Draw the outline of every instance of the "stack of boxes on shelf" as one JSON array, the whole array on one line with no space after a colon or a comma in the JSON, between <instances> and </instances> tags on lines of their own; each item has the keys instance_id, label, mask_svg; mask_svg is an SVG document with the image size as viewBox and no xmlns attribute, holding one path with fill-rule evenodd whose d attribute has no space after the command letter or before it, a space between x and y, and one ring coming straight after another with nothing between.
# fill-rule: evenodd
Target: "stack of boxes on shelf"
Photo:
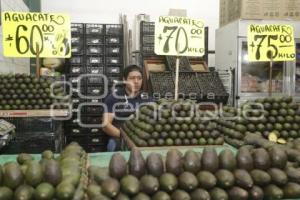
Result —
<instances>
[{"instance_id":1,"label":"stack of boxes on shelf","mask_svg":"<svg viewBox=\"0 0 300 200\"><path fill-rule=\"evenodd\" d=\"M80 143L84 147L87 152L94 152L105 151L108 138L101 129L102 117L104 106L104 100L114 83L121 80L123 65L123 26L120 24L93 24L71 23L72 43L72 56L68 63L67 78L72 87L70 90L72 95L72 103L73 107L72 118L66 122L65 127L66 142L67 144L73 141Z\"/></svg>"},{"instance_id":2,"label":"stack of boxes on shelf","mask_svg":"<svg viewBox=\"0 0 300 200\"><path fill-rule=\"evenodd\" d=\"M153 22L142 21L140 25L140 49L142 56L143 57L155 56L154 49L154 41L155 27L155 23Z\"/></svg>"}]
</instances>

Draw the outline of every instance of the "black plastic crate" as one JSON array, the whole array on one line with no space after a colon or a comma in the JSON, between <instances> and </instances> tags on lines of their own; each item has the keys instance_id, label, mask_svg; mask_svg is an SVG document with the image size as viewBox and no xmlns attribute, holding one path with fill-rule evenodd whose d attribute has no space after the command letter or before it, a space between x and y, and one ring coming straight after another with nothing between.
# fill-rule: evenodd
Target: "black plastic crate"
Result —
<instances>
[{"instance_id":1,"label":"black plastic crate","mask_svg":"<svg viewBox=\"0 0 300 200\"><path fill-rule=\"evenodd\" d=\"M108 137L105 135L93 134L89 136L89 140L88 144L91 145L103 145L107 143L108 141Z\"/></svg>"},{"instance_id":2,"label":"black plastic crate","mask_svg":"<svg viewBox=\"0 0 300 200\"><path fill-rule=\"evenodd\" d=\"M104 74L104 69L103 65L97 65L99 66L95 65L90 65L92 66L87 66L86 71L87 74Z\"/></svg>"},{"instance_id":3,"label":"black plastic crate","mask_svg":"<svg viewBox=\"0 0 300 200\"><path fill-rule=\"evenodd\" d=\"M89 145L86 147L85 148L86 152L90 153L105 152L107 151L107 144L103 145Z\"/></svg>"},{"instance_id":4,"label":"black plastic crate","mask_svg":"<svg viewBox=\"0 0 300 200\"><path fill-rule=\"evenodd\" d=\"M100 86L86 86L86 88L84 92L85 95L88 96L98 96L102 95L104 91L104 86L102 85L98 85Z\"/></svg>"},{"instance_id":5,"label":"black plastic crate","mask_svg":"<svg viewBox=\"0 0 300 200\"><path fill-rule=\"evenodd\" d=\"M68 76L68 80L67 81L73 85L71 86L77 86L79 83L79 77L77 76Z\"/></svg>"},{"instance_id":6,"label":"black plastic crate","mask_svg":"<svg viewBox=\"0 0 300 200\"><path fill-rule=\"evenodd\" d=\"M229 97L229 95L226 91L224 86L217 72L202 72L200 73L196 73L197 75L197 82L203 94L204 101L205 100L207 100L219 103L226 103ZM212 97L209 100L208 96Z\"/></svg>"},{"instance_id":7,"label":"black plastic crate","mask_svg":"<svg viewBox=\"0 0 300 200\"><path fill-rule=\"evenodd\" d=\"M146 45L154 45L154 35L143 35L142 37L142 41L141 41L143 46Z\"/></svg>"},{"instance_id":8,"label":"black plastic crate","mask_svg":"<svg viewBox=\"0 0 300 200\"><path fill-rule=\"evenodd\" d=\"M87 84L85 82L81 82L81 88L76 87L78 86L72 88L71 95L72 93L72 98L78 98L79 96L79 91L82 95L84 93L85 89L85 87L83 87Z\"/></svg>"},{"instance_id":9,"label":"black plastic crate","mask_svg":"<svg viewBox=\"0 0 300 200\"><path fill-rule=\"evenodd\" d=\"M105 51L106 55L118 55L123 54L123 49L119 46L106 46Z\"/></svg>"},{"instance_id":10,"label":"black plastic crate","mask_svg":"<svg viewBox=\"0 0 300 200\"><path fill-rule=\"evenodd\" d=\"M151 72L149 76L149 78L153 94L157 94L163 97L164 97L168 94L174 94L175 86L172 74L171 72Z\"/></svg>"},{"instance_id":11,"label":"black plastic crate","mask_svg":"<svg viewBox=\"0 0 300 200\"><path fill-rule=\"evenodd\" d=\"M104 34L104 25L102 24L86 24L85 27L85 33L89 35L93 34L94 35L100 35Z\"/></svg>"},{"instance_id":12,"label":"black plastic crate","mask_svg":"<svg viewBox=\"0 0 300 200\"><path fill-rule=\"evenodd\" d=\"M106 36L107 35L123 35L123 25L121 24L106 24L105 29Z\"/></svg>"},{"instance_id":13,"label":"black plastic crate","mask_svg":"<svg viewBox=\"0 0 300 200\"><path fill-rule=\"evenodd\" d=\"M155 22L151 22L143 21L140 23L140 30L143 36L143 34L149 34L154 35L155 29Z\"/></svg>"},{"instance_id":14,"label":"black plastic crate","mask_svg":"<svg viewBox=\"0 0 300 200\"><path fill-rule=\"evenodd\" d=\"M105 39L105 43L108 45L122 45L122 38L118 36L106 36Z\"/></svg>"},{"instance_id":15,"label":"black plastic crate","mask_svg":"<svg viewBox=\"0 0 300 200\"><path fill-rule=\"evenodd\" d=\"M95 45L89 45L87 46L86 47L86 54L89 55L103 55L104 53L104 48L103 46Z\"/></svg>"},{"instance_id":16,"label":"black plastic crate","mask_svg":"<svg viewBox=\"0 0 300 200\"><path fill-rule=\"evenodd\" d=\"M76 142L80 144L88 144L89 139L88 135L84 134L78 134L76 135L66 135L66 142L67 144L72 142Z\"/></svg>"},{"instance_id":17,"label":"black plastic crate","mask_svg":"<svg viewBox=\"0 0 300 200\"><path fill-rule=\"evenodd\" d=\"M105 36L98 36L90 35L86 35L85 42L86 45L101 45L105 44L104 37Z\"/></svg>"},{"instance_id":18,"label":"black plastic crate","mask_svg":"<svg viewBox=\"0 0 300 200\"><path fill-rule=\"evenodd\" d=\"M84 57L82 56L72 56L69 60L70 64L73 65L83 65L84 63Z\"/></svg>"},{"instance_id":19,"label":"black plastic crate","mask_svg":"<svg viewBox=\"0 0 300 200\"><path fill-rule=\"evenodd\" d=\"M79 34L83 34L84 30L84 24L82 23L71 23L71 32L72 36L74 33L74 35Z\"/></svg>"},{"instance_id":20,"label":"black plastic crate","mask_svg":"<svg viewBox=\"0 0 300 200\"><path fill-rule=\"evenodd\" d=\"M187 98L191 96L195 96L197 99L201 98L201 90L198 85L197 80L197 76L195 72L179 72L179 77L178 92L186 98ZM173 74L174 78L174 82L175 80L175 74Z\"/></svg>"},{"instance_id":21,"label":"black plastic crate","mask_svg":"<svg viewBox=\"0 0 300 200\"><path fill-rule=\"evenodd\" d=\"M155 55L154 49L154 45L150 45L146 46L142 46L141 49L141 53L144 55Z\"/></svg>"},{"instance_id":22,"label":"black plastic crate","mask_svg":"<svg viewBox=\"0 0 300 200\"><path fill-rule=\"evenodd\" d=\"M70 66L68 70L68 73L72 75L77 75L84 74L86 70L85 70L84 66L78 66L74 65L76 66Z\"/></svg>"},{"instance_id":23,"label":"black plastic crate","mask_svg":"<svg viewBox=\"0 0 300 200\"><path fill-rule=\"evenodd\" d=\"M81 116L81 123L85 125L99 126L102 122L102 116Z\"/></svg>"},{"instance_id":24,"label":"black plastic crate","mask_svg":"<svg viewBox=\"0 0 300 200\"><path fill-rule=\"evenodd\" d=\"M105 82L104 81L103 77L96 76L90 75L92 76L88 76L83 78L87 85L101 85Z\"/></svg>"},{"instance_id":25,"label":"black plastic crate","mask_svg":"<svg viewBox=\"0 0 300 200\"><path fill-rule=\"evenodd\" d=\"M73 108L77 108L80 104L85 102L85 99L82 99L78 97L75 97L71 99L71 103L73 104Z\"/></svg>"},{"instance_id":26,"label":"black plastic crate","mask_svg":"<svg viewBox=\"0 0 300 200\"><path fill-rule=\"evenodd\" d=\"M72 47L74 45L83 45L84 37L81 35L73 35L71 38L71 43Z\"/></svg>"},{"instance_id":27,"label":"black plastic crate","mask_svg":"<svg viewBox=\"0 0 300 200\"><path fill-rule=\"evenodd\" d=\"M83 55L84 53L84 49L83 45L72 45L71 51L72 53L72 55Z\"/></svg>"},{"instance_id":28,"label":"black plastic crate","mask_svg":"<svg viewBox=\"0 0 300 200\"><path fill-rule=\"evenodd\" d=\"M106 69L106 73L109 74L115 74L119 75L122 71L122 67L120 66L107 66Z\"/></svg>"},{"instance_id":29,"label":"black plastic crate","mask_svg":"<svg viewBox=\"0 0 300 200\"><path fill-rule=\"evenodd\" d=\"M112 85L120 82L121 80L121 76L110 75L112 76L107 76L108 81L109 85Z\"/></svg>"},{"instance_id":30,"label":"black plastic crate","mask_svg":"<svg viewBox=\"0 0 300 200\"><path fill-rule=\"evenodd\" d=\"M110 57L112 56L106 56L106 64L110 65L121 64L123 63L123 60L121 56L116 57L118 56Z\"/></svg>"},{"instance_id":31,"label":"black plastic crate","mask_svg":"<svg viewBox=\"0 0 300 200\"><path fill-rule=\"evenodd\" d=\"M96 65L100 64L103 64L104 62L104 60L102 56L89 56L91 57L87 57L86 64L89 65L98 64Z\"/></svg>"},{"instance_id":32,"label":"black plastic crate","mask_svg":"<svg viewBox=\"0 0 300 200\"><path fill-rule=\"evenodd\" d=\"M187 57L180 57L179 70L181 72L193 72L193 69L192 69L189 61ZM169 70L175 72L176 70L176 57L174 56L166 56L166 58Z\"/></svg>"},{"instance_id":33,"label":"black plastic crate","mask_svg":"<svg viewBox=\"0 0 300 200\"><path fill-rule=\"evenodd\" d=\"M84 114L89 115L102 115L104 110L103 106L91 105L85 105L81 108L84 109Z\"/></svg>"},{"instance_id":34,"label":"black plastic crate","mask_svg":"<svg viewBox=\"0 0 300 200\"><path fill-rule=\"evenodd\" d=\"M68 126L68 124L66 124L65 129L65 135L80 135L84 134L85 135L105 135L105 134L102 130L101 128L85 128L78 126Z\"/></svg>"}]
</instances>

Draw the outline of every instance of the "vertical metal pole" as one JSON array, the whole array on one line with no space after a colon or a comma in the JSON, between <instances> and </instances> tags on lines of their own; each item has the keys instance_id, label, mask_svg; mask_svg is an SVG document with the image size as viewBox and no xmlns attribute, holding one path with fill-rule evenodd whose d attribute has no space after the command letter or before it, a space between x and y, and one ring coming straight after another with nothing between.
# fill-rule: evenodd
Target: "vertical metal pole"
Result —
<instances>
[{"instance_id":1,"label":"vertical metal pole","mask_svg":"<svg viewBox=\"0 0 300 200\"><path fill-rule=\"evenodd\" d=\"M269 72L269 95L271 98L272 94L272 74L273 62L272 55L271 58Z\"/></svg>"},{"instance_id":2,"label":"vertical metal pole","mask_svg":"<svg viewBox=\"0 0 300 200\"><path fill-rule=\"evenodd\" d=\"M40 54L39 45L40 44L36 43L36 77L39 78L40 76Z\"/></svg>"},{"instance_id":3,"label":"vertical metal pole","mask_svg":"<svg viewBox=\"0 0 300 200\"><path fill-rule=\"evenodd\" d=\"M176 65L175 80L175 95L174 93L175 97L175 101L179 100L178 99L178 89L179 75L179 67L180 59L177 55L176 61Z\"/></svg>"}]
</instances>

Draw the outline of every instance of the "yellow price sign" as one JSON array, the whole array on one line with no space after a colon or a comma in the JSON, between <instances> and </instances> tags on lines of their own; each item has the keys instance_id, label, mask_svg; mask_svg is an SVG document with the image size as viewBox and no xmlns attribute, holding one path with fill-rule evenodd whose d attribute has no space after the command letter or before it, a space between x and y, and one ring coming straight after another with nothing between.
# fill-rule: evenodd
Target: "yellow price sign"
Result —
<instances>
[{"instance_id":1,"label":"yellow price sign","mask_svg":"<svg viewBox=\"0 0 300 200\"><path fill-rule=\"evenodd\" d=\"M160 16L155 23L155 53L158 55L163 55L186 56L203 56L205 52L204 37L205 37L204 30L204 24L202 21L185 17L169 16Z\"/></svg>"},{"instance_id":2,"label":"yellow price sign","mask_svg":"<svg viewBox=\"0 0 300 200\"><path fill-rule=\"evenodd\" d=\"M28 12L2 12L3 38L3 44L4 56L9 57L35 57L39 49L39 57L47 57L66 58L71 57L71 43L70 20L69 15L63 14Z\"/></svg>"},{"instance_id":3,"label":"yellow price sign","mask_svg":"<svg viewBox=\"0 0 300 200\"><path fill-rule=\"evenodd\" d=\"M248 26L248 53L249 61L291 61L295 60L295 49L294 34L294 30L292 26L288 25L265 24L263 25L252 24Z\"/></svg>"}]
</instances>

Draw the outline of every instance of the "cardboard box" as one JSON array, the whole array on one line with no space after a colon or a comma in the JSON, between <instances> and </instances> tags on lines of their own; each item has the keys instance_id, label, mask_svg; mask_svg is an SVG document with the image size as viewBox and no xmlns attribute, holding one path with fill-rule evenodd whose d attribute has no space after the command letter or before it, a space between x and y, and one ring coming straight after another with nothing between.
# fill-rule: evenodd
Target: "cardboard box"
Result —
<instances>
[{"instance_id":1,"label":"cardboard box","mask_svg":"<svg viewBox=\"0 0 300 200\"><path fill-rule=\"evenodd\" d=\"M221 27L229 23L238 19L262 19L266 20L270 19L275 20L300 20L300 0L220 0L220 6L219 23L220 27Z\"/></svg>"}]
</instances>

